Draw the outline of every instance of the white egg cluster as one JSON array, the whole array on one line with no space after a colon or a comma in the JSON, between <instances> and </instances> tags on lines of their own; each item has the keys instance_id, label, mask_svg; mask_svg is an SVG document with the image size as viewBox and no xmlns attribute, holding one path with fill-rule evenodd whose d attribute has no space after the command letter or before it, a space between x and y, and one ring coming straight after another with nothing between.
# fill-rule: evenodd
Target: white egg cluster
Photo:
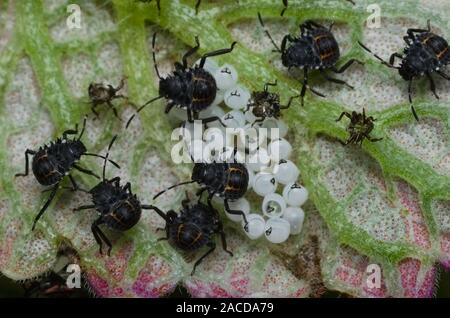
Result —
<instances>
[{"instance_id":1,"label":"white egg cluster","mask_svg":"<svg viewBox=\"0 0 450 318\"><path fill-rule=\"evenodd\" d=\"M273 118L266 118L263 122L254 123L257 119L251 110L246 111L247 105L251 97L249 90L238 83L238 73L233 66L226 64L220 67L212 60L208 59L204 67L208 71L214 76L219 90L212 105L200 114L200 118L205 118L213 116L220 118L227 128L242 128L233 138L226 138L233 144L226 144L222 152L214 154L210 151L209 134L199 136L194 134L194 125L186 122L184 126L190 133L191 138L185 138L186 149L192 158L197 161L200 157L204 161L218 159L224 160L230 158L244 156L249 175L249 188L262 197L261 212L251 212L250 203L245 197L230 203L230 209L235 210L242 210L246 215L248 224L244 231L244 223L241 216L226 213L229 219L235 222L241 222L243 230L250 239L257 239L264 235L271 243L281 243L287 240L289 236L299 234L302 230L304 218L304 212L301 207L308 200L308 191L297 182L300 172L296 165L289 160L292 150L291 144L285 139L288 129L287 125L281 120ZM255 137L250 133L251 129L259 127L267 128L267 133L262 139L260 131ZM242 152L234 153L235 141L247 147L247 156ZM208 123L208 127L215 127L225 132L219 121ZM185 111L181 110L176 113L177 119L186 120ZM272 136L270 128L278 128L278 134ZM282 188L281 193L277 193L278 188Z\"/></svg>"}]
</instances>

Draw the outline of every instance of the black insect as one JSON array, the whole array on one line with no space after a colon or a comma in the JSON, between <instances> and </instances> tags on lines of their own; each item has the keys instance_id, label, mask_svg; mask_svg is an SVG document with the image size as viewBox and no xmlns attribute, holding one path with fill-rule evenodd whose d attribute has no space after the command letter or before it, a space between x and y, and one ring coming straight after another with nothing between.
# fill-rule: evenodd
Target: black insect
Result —
<instances>
[{"instance_id":1,"label":"black insect","mask_svg":"<svg viewBox=\"0 0 450 318\"><path fill-rule=\"evenodd\" d=\"M288 7L288 0L282 0L282 2L284 6L283 10L281 12L281 16L283 16ZM354 5L355 5L354 1L352 0L345 0L347 1Z\"/></svg>"},{"instance_id":2,"label":"black insect","mask_svg":"<svg viewBox=\"0 0 450 318\"><path fill-rule=\"evenodd\" d=\"M40 184L46 186L51 186L53 187L43 191L51 191L48 199L35 218L32 227L33 231L37 222L48 207L54 198L62 180L67 174L72 184L72 190L80 190L74 178L70 174L71 170L75 169L86 174L99 178L96 174L91 171L81 167L77 163L82 156L93 156L105 159L102 155L88 153L86 148L81 139L85 130L86 117L83 122L83 127L78 138L72 139L68 139L68 135L78 135L78 125L72 130L67 130L63 132L62 137L51 143L42 147L37 151L27 149L25 152L25 172L16 174L15 176L27 176L29 172L29 155L33 155L32 162L32 170L35 177ZM110 160L109 161L119 168L118 164Z\"/></svg>"},{"instance_id":3,"label":"black insect","mask_svg":"<svg viewBox=\"0 0 450 318\"><path fill-rule=\"evenodd\" d=\"M154 0L134 0L137 2L146 3L150 3ZM156 0L157 7L159 12L161 11L161 6L160 4L161 0Z\"/></svg>"},{"instance_id":4,"label":"black insect","mask_svg":"<svg viewBox=\"0 0 450 318\"><path fill-rule=\"evenodd\" d=\"M253 124L259 123L264 121L267 117L272 118L278 119L281 114L281 110L289 108L292 101L295 97L291 97L287 105L280 105L280 98L279 94L269 92L268 89L269 86L277 86L276 80L274 83L265 83L263 91L256 91L252 92L252 96L247 105L246 112L250 110L254 116L258 118Z\"/></svg>"},{"instance_id":5,"label":"black insect","mask_svg":"<svg viewBox=\"0 0 450 318\"><path fill-rule=\"evenodd\" d=\"M217 87L214 77L207 71L203 68L207 58L230 53L233 49L236 43L234 41L229 49L222 49L204 54L201 58L199 65L189 68L187 59L196 52L200 46L198 37L195 38L196 42L196 46L189 50L182 58L183 64L175 62L175 71L170 75L165 78L161 77L156 63L155 50L156 32L153 36L152 46L153 52L152 52L155 70L159 80L159 96L147 102L137 110L137 114L148 105L158 99L165 98L169 101L165 109L165 113L169 113L174 106L181 108L186 109L189 123L199 119L199 112L210 106L216 97ZM214 121L219 121L224 125L218 117L211 117L202 119L203 124ZM127 127L128 127L135 115L128 120Z\"/></svg>"},{"instance_id":6,"label":"black insect","mask_svg":"<svg viewBox=\"0 0 450 318\"><path fill-rule=\"evenodd\" d=\"M122 186L120 184L120 177L116 177L111 179L106 179L106 165L110 150L117 136L115 136L110 142L103 167L102 181L89 191L92 197L92 205L84 205L74 209L74 211L78 211L88 209L95 209L100 215L92 224L91 229L95 239L99 246L100 255L102 252L102 248L103 242L108 246L108 250L107 254L110 255L112 248L111 242L101 230L98 226L105 224L108 228L119 231L124 231L128 230L138 223L140 219L142 209L148 209L149 207L145 205L141 205L139 200L136 195L131 192L131 185L129 182Z\"/></svg>"},{"instance_id":7,"label":"black insect","mask_svg":"<svg viewBox=\"0 0 450 318\"><path fill-rule=\"evenodd\" d=\"M158 193L154 198L155 199L165 192L178 186L191 183L198 183L202 188L197 192L200 200L203 192L208 191L208 204L212 205L211 200L216 194L225 199L224 201L225 210L231 214L241 215L243 217L246 227L248 223L244 212L239 210L232 210L229 205L229 201L233 201L243 197L246 192L248 187L249 177L248 170L244 164L235 162L233 163L195 163L190 181L183 182L172 186Z\"/></svg>"},{"instance_id":8,"label":"black insect","mask_svg":"<svg viewBox=\"0 0 450 318\"><path fill-rule=\"evenodd\" d=\"M123 88L125 83L125 79L122 79L118 87L114 88L113 86L109 85L105 85L102 83L91 83L88 88L88 92L91 105L91 110L98 119L99 115L97 111L95 110L98 105L104 104L108 105L113 111L115 116L120 120L116 109L112 103L112 100L122 98L127 100L129 99L125 96L117 93Z\"/></svg>"},{"instance_id":9,"label":"black insect","mask_svg":"<svg viewBox=\"0 0 450 318\"><path fill-rule=\"evenodd\" d=\"M380 141L383 138L373 138L369 136L374 127L374 121L377 121L372 116L366 117L364 108L362 113L358 113L353 110L351 114L347 112L342 112L338 119L335 121L339 121L345 116L350 119L350 123L346 129L350 136L349 137L343 145L352 144L358 144L362 145L363 140L367 139L372 142Z\"/></svg>"},{"instance_id":10,"label":"black insect","mask_svg":"<svg viewBox=\"0 0 450 318\"><path fill-rule=\"evenodd\" d=\"M166 222L165 229L167 236L159 240L167 240L173 245L182 251L191 252L195 251L205 246L209 247L209 250L195 262L191 275L193 275L198 265L209 255L216 249L215 236L217 234L221 235L222 246L223 250L227 252L230 256L233 256L232 252L227 249L226 237L223 228L218 212L212 205L210 201L208 205L199 202L191 206L188 196L182 203L182 209L179 214L172 210L165 213L153 205L151 208L155 210Z\"/></svg>"},{"instance_id":11,"label":"black insect","mask_svg":"<svg viewBox=\"0 0 450 318\"><path fill-rule=\"evenodd\" d=\"M431 74L435 72L445 79L450 81L450 76L442 71L442 67L450 64L450 50L447 41L443 38L431 32L430 19L427 22L427 29L408 29L407 34L404 38L406 45L402 54L395 52L390 57L389 62L385 61L360 42L359 43L364 49L374 55L382 64L394 69L398 69L400 75L404 80L409 82L408 91L412 113L418 122L418 116L412 104L412 83L414 79L426 75L430 83L430 88L436 98L440 99L436 92L435 84ZM399 58L401 62L399 66L394 66L395 58Z\"/></svg>"},{"instance_id":12,"label":"black insect","mask_svg":"<svg viewBox=\"0 0 450 318\"><path fill-rule=\"evenodd\" d=\"M331 32L333 24L328 28L309 20L300 25L301 37L295 37L289 34L284 36L280 47L276 44L271 35L265 26L260 13L257 14L261 25L264 29L264 31L274 46L277 52L281 53L282 64L289 69L296 67L302 69L304 73L300 95L302 106L307 87L316 95L323 97L325 96L308 85L308 72L312 70L319 70L320 74L327 80L338 84L345 85L352 89L354 88L344 81L329 76L325 70L330 70L336 73L342 73L355 62L363 65L363 63L355 59L350 60L339 69L335 66L340 57L340 52L338 44L334 37L333 33Z\"/></svg>"}]
</instances>

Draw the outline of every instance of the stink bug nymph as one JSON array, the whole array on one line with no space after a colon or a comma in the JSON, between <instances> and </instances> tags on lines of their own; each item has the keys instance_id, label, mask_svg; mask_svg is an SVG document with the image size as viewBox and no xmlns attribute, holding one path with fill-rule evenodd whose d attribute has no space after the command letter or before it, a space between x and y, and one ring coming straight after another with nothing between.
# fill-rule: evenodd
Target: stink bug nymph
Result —
<instances>
[{"instance_id":1,"label":"stink bug nymph","mask_svg":"<svg viewBox=\"0 0 450 318\"><path fill-rule=\"evenodd\" d=\"M342 80L331 77L325 71L330 70L335 73L342 73L355 62L360 64L364 64L356 59L351 59L340 68L336 68L336 64L340 57L340 50L337 42L332 32L332 23L328 29L313 21L308 20L300 25L300 37L295 37L289 34L284 36L280 47L276 44L271 35L265 26L260 13L258 13L259 21L265 32L275 48L281 55L282 64L289 69L295 67L303 69L303 73L302 88L300 94L302 106L307 87L308 89L316 95L323 97L325 96L308 85L308 77L309 71L318 70L323 77L327 80L334 83L344 85L352 89L354 88L346 82Z\"/></svg>"},{"instance_id":2,"label":"stink bug nymph","mask_svg":"<svg viewBox=\"0 0 450 318\"><path fill-rule=\"evenodd\" d=\"M279 94L269 92L268 87L271 86L277 86L276 80L274 83L265 83L263 91L253 91L251 97L247 105L246 112L251 110L252 114L258 119L252 124L263 122L266 118L270 118L279 119L281 114L281 110L288 109L292 101L296 97L291 97L287 105L280 105L280 98Z\"/></svg>"},{"instance_id":3,"label":"stink bug nymph","mask_svg":"<svg viewBox=\"0 0 450 318\"><path fill-rule=\"evenodd\" d=\"M197 194L201 198L203 192L208 191L208 202L211 206L211 201L215 194L224 199L225 210L230 214L240 215L243 217L246 227L248 223L244 212L239 210L232 210L229 205L229 201L233 201L243 197L246 192L248 187L249 177L248 170L244 164L235 162L233 163L195 163L190 181L183 182L172 186L158 193L154 198L155 199L165 192L178 186L191 183L197 183L202 187Z\"/></svg>"},{"instance_id":4,"label":"stink bug nymph","mask_svg":"<svg viewBox=\"0 0 450 318\"><path fill-rule=\"evenodd\" d=\"M221 235L222 248L231 256L233 256L232 252L227 249L226 239L222 224L217 210L210 203L207 205L201 203L200 201L193 205L191 205L187 197L182 203L182 209L179 214L172 210L165 213L154 206L149 206L154 210L166 221L165 230L167 236L159 240L167 240L173 245L182 251L189 252L195 251L205 246L209 247L209 250L195 262L191 275L193 275L198 265L209 255L216 249L215 236L217 234Z\"/></svg>"},{"instance_id":5,"label":"stink bug nymph","mask_svg":"<svg viewBox=\"0 0 450 318\"><path fill-rule=\"evenodd\" d=\"M86 148L81 139L85 130L86 117L83 122L83 126L79 136L75 139L69 139L68 135L78 135L78 125L72 130L67 130L63 132L62 137L51 143L40 148L36 151L28 149L25 152L25 172L16 174L16 177L21 176L27 176L29 172L29 155L32 155L32 170L36 179L41 185L48 186L53 186L47 190L51 191L48 199L35 218L32 227L33 231L37 222L49 206L54 198L62 180L67 175L71 182L74 191L80 189L70 173L73 168L86 174L99 178L95 173L78 165L78 162L82 156L93 156L105 159L102 155L88 153ZM110 160L109 161L118 167L118 165L114 162Z\"/></svg>"},{"instance_id":6,"label":"stink bug nymph","mask_svg":"<svg viewBox=\"0 0 450 318\"><path fill-rule=\"evenodd\" d=\"M139 222L141 215L142 209L148 209L149 207L145 205L141 205L139 200L136 195L132 193L130 182L126 183L124 187L120 185L120 177L116 177L111 179L106 179L106 168L107 160L109 156L109 152L117 136L114 136L109 145L103 167L102 181L89 191L92 197L92 204L78 207L73 210L78 211L88 209L94 209L99 213L99 217L92 224L91 229L95 239L99 246L100 255L102 252L102 247L104 242L108 247L108 255L110 255L112 245L110 241L98 226L104 224L109 228L113 230L122 231L128 230Z\"/></svg>"},{"instance_id":7,"label":"stink bug nymph","mask_svg":"<svg viewBox=\"0 0 450 318\"><path fill-rule=\"evenodd\" d=\"M189 68L187 59L192 55L196 53L200 46L198 37L194 37L197 45L185 53L182 59L182 64L178 62L175 63L175 71L170 75L164 78L160 75L156 61L155 52L156 33L154 33L152 44L152 54L156 73L159 79L159 96L147 102L136 111L138 113L151 103L159 99L164 98L168 100L165 110L166 115L175 106L186 110L188 120L191 124L195 120L199 119L199 112L209 107L215 99L217 91L217 86L214 77L207 71L203 68L207 58L224 54L231 53L236 43L234 41L229 49L222 49L204 54L201 58L199 65ZM225 126L217 116L201 119L204 124L214 121L219 121ZM127 127L128 127L135 115L128 120Z\"/></svg>"},{"instance_id":8,"label":"stink bug nymph","mask_svg":"<svg viewBox=\"0 0 450 318\"><path fill-rule=\"evenodd\" d=\"M363 140L367 139L372 142L380 141L383 138L371 138L370 134L374 127L374 121L377 121L372 116L366 117L364 108L362 114L355 111L354 110L351 114L347 112L342 112L338 119L335 121L339 121L345 116L351 120L347 128L347 132L349 133L349 137L343 145L352 144L357 144L362 145Z\"/></svg>"},{"instance_id":9,"label":"stink bug nymph","mask_svg":"<svg viewBox=\"0 0 450 318\"><path fill-rule=\"evenodd\" d=\"M122 79L118 87L114 87L110 85L105 85L102 83L91 83L88 88L88 93L91 104L91 110L98 119L99 115L95 108L99 105L104 104L109 106L113 111L114 115L120 120L116 109L112 103L112 100L122 98L128 100L126 96L117 93L125 86L125 79Z\"/></svg>"},{"instance_id":10,"label":"stink bug nymph","mask_svg":"<svg viewBox=\"0 0 450 318\"><path fill-rule=\"evenodd\" d=\"M390 68L397 69L400 75L404 80L409 82L408 89L409 100L414 117L418 122L418 116L412 104L412 83L414 79L424 76L426 76L430 83L430 88L437 99L439 97L436 92L435 84L431 74L435 72L445 79L450 81L450 76L442 71L442 67L450 64L450 49L447 41L443 38L431 32L430 20L427 21L427 29L407 29L407 35L403 37L406 44L403 54L397 53L392 54L388 62L383 59L373 52L363 44L359 42L363 49L374 55L382 64ZM400 66L394 66L395 58L401 59Z\"/></svg>"}]
</instances>

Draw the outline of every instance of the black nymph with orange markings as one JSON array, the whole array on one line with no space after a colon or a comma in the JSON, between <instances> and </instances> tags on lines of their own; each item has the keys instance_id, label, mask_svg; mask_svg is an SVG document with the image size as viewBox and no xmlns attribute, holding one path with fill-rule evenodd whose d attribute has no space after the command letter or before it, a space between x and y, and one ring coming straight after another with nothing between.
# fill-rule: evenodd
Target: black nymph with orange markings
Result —
<instances>
[{"instance_id":1,"label":"black nymph with orange markings","mask_svg":"<svg viewBox=\"0 0 450 318\"><path fill-rule=\"evenodd\" d=\"M73 211L78 211L88 209L94 209L98 211L100 215L94 222L91 227L94 237L100 248L101 255L103 242L108 246L108 254L109 256L113 245L99 227L99 225L104 224L111 229L119 231L127 231L139 222L141 215L142 209L149 209L150 207L145 205L141 205L139 200L136 195L131 192L131 185L129 182L122 186L120 184L120 177L116 177L111 179L106 179L106 165L109 155L109 151L117 137L116 135L112 140L108 148L108 153L106 154L103 169L103 176L102 181L89 191L92 197L92 204L78 207Z\"/></svg>"},{"instance_id":2,"label":"black nymph with orange markings","mask_svg":"<svg viewBox=\"0 0 450 318\"><path fill-rule=\"evenodd\" d=\"M214 77L207 71L203 68L207 58L230 53L233 49L236 43L234 41L229 49L222 49L204 54L201 58L199 64L189 68L187 58L196 53L200 46L198 37L194 37L197 45L185 53L182 59L182 64L178 62L175 63L175 71L171 74L164 78L160 75L156 61L155 50L156 32L153 36L152 47L152 54L156 73L159 79L159 96L149 101L140 107L137 111L138 113L151 103L159 99L164 98L168 100L164 113L169 113L174 106L187 110L188 121L191 122L199 118L199 112L209 107L215 99L217 91L217 86ZM215 121L219 121L223 124L218 116L201 119L203 123ZM128 120L127 127L128 127L135 115Z\"/></svg>"},{"instance_id":3,"label":"black nymph with orange markings","mask_svg":"<svg viewBox=\"0 0 450 318\"><path fill-rule=\"evenodd\" d=\"M167 240L179 249L183 251L189 252L197 250L205 246L209 247L208 251L196 261L191 274L194 274L197 266L210 254L216 249L215 236L217 234L221 235L222 246L223 250L227 252L230 256L233 256L232 252L227 249L227 245L225 235L222 224L217 211L210 202L206 205L199 202L193 205L190 204L189 198L185 198L182 202L182 209L179 215L173 209L165 213L154 206L150 206L166 221L165 230L167 236L159 240Z\"/></svg>"},{"instance_id":4,"label":"black nymph with orange markings","mask_svg":"<svg viewBox=\"0 0 450 318\"><path fill-rule=\"evenodd\" d=\"M211 206L211 201L214 195L218 195L224 199L224 203L225 209L228 213L242 216L247 227L247 220L243 211L237 210L232 210L229 205L229 201L233 201L243 197L246 192L248 187L249 177L248 170L244 164L235 162L233 163L195 163L192 174L191 181L188 181L177 184L166 189L157 194L154 198L155 199L168 190L183 184L198 183L201 187L198 193L200 199L203 192L207 191L209 195L208 198L208 202Z\"/></svg>"},{"instance_id":5,"label":"black nymph with orange markings","mask_svg":"<svg viewBox=\"0 0 450 318\"><path fill-rule=\"evenodd\" d=\"M350 88L354 88L350 85L342 80L331 77L325 71L330 70L336 73L342 73L355 62L360 64L364 64L356 59L351 59L340 68L336 68L336 64L340 57L340 50L337 42L332 32L331 32L333 24L327 28L313 21L306 21L300 25L300 29L301 33L299 37L295 37L289 34L284 36L280 47L276 44L268 30L266 28L259 12L258 17L261 25L277 51L281 54L282 64L289 69L294 67L303 69L303 75L302 88L300 94L302 106L307 87L315 94L324 98L323 94L308 86L308 72L312 70L318 70L325 79L334 83L348 86Z\"/></svg>"},{"instance_id":6,"label":"black nymph with orange markings","mask_svg":"<svg viewBox=\"0 0 450 318\"><path fill-rule=\"evenodd\" d=\"M450 76L442 71L442 67L450 64L450 48L446 40L440 36L431 32L430 20L427 21L427 29L408 29L404 40L407 45L404 49L404 54L393 53L388 62L381 58L360 42L359 43L364 49L372 54L384 65L398 70L400 75L404 80L409 82L408 91L412 113L417 121L418 117L412 103L412 81L416 78L426 75L430 83L430 88L436 98L439 98L436 92L435 84L431 74L435 72L446 80L450 81ZM399 66L394 66L395 58L399 58L401 62Z\"/></svg>"},{"instance_id":7,"label":"black nymph with orange markings","mask_svg":"<svg viewBox=\"0 0 450 318\"><path fill-rule=\"evenodd\" d=\"M43 186L54 186L44 191L51 191L48 199L35 218L32 227L33 231L37 222L53 200L60 185L67 174L73 186L72 190L78 190L79 188L75 180L70 173L73 168L86 174L99 178L96 174L91 171L81 167L77 163L82 156L91 156L100 157L105 159L105 157L96 154L88 153L86 148L81 139L85 130L86 118L84 118L83 127L79 136L75 139L68 139L68 135L74 135L78 134L78 125L72 130L67 130L63 132L62 137L47 145L40 147L38 151L27 149L25 153L25 172L16 174L16 177L21 176L27 176L29 173L29 155L33 155L32 162L32 170L36 180ZM111 161L110 162L119 167L115 162Z\"/></svg>"}]
</instances>

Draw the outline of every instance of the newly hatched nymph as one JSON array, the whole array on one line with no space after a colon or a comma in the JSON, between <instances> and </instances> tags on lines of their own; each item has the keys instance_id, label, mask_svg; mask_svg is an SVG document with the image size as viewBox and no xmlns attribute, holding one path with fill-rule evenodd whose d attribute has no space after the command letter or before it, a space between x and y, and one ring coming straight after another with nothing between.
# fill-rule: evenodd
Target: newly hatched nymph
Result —
<instances>
[{"instance_id":1,"label":"newly hatched nymph","mask_svg":"<svg viewBox=\"0 0 450 318\"><path fill-rule=\"evenodd\" d=\"M99 250L102 255L102 247L104 242L108 247L108 255L110 255L112 245L110 241L98 226L104 224L110 229L118 231L125 231L130 229L140 221L142 209L149 209L149 206L141 205L139 200L136 195L132 193L130 182L126 183L124 187L120 185L120 177L116 177L111 179L106 179L106 169L107 159L109 156L109 152L117 136L114 136L109 145L105 160L103 167L103 176L102 181L89 191L92 197L92 205L84 205L74 209L74 211L78 211L88 209L94 209L99 213L99 217L92 224L91 229L95 239L99 246Z\"/></svg>"},{"instance_id":2,"label":"newly hatched nymph","mask_svg":"<svg viewBox=\"0 0 450 318\"><path fill-rule=\"evenodd\" d=\"M88 88L88 93L91 105L91 110L98 119L99 115L95 108L98 106L104 104L108 105L113 111L114 115L120 120L116 109L112 103L113 100L121 98L127 100L128 98L121 94L117 93L124 87L125 83L125 79L122 79L118 87L114 87L111 85L105 85L102 83L91 83Z\"/></svg>"},{"instance_id":3,"label":"newly hatched nymph","mask_svg":"<svg viewBox=\"0 0 450 318\"><path fill-rule=\"evenodd\" d=\"M374 127L374 121L377 121L372 116L366 117L364 108L362 113L358 113L353 110L351 114L347 112L342 112L338 119L335 121L339 121L345 116L351 120L347 128L347 132L349 133L349 137L343 145L352 144L357 144L362 145L363 140L367 139L372 142L380 141L383 138L373 138L369 136Z\"/></svg>"},{"instance_id":4,"label":"newly hatched nymph","mask_svg":"<svg viewBox=\"0 0 450 318\"><path fill-rule=\"evenodd\" d=\"M253 115L258 118L254 121L253 125L257 123L263 122L267 118L273 118L278 119L281 114L281 110L289 108L292 101L295 97L291 97L287 105L280 105L280 98L279 94L269 92L268 89L269 86L277 86L276 80L274 83L265 83L263 91L256 91L252 92L251 98L247 105L246 112L251 111Z\"/></svg>"},{"instance_id":5,"label":"newly hatched nymph","mask_svg":"<svg viewBox=\"0 0 450 318\"><path fill-rule=\"evenodd\" d=\"M218 89L213 75L204 69L206 59L210 57L226 54L231 52L237 42L233 42L229 49L222 49L204 54L201 58L199 64L192 67L188 66L187 58L196 53L200 46L198 37L194 37L197 45L185 53L182 59L182 64L178 62L175 63L175 71L171 74L164 78L160 75L156 61L155 50L156 32L153 36L152 47L152 54L156 73L159 79L159 96L149 101L140 107L137 111L138 113L151 103L159 99L164 98L168 100L165 110L166 115L175 106L186 110L187 114L187 119L191 124L195 120L199 119L199 112L209 107L216 98L216 94ZM214 116L202 119L204 124L214 121L219 121L224 126L219 117ZM127 127L128 127L136 113L128 120Z\"/></svg>"},{"instance_id":6,"label":"newly hatched nymph","mask_svg":"<svg viewBox=\"0 0 450 318\"><path fill-rule=\"evenodd\" d=\"M99 178L95 173L78 165L78 162L82 156L92 156L106 158L97 154L88 153L86 148L81 139L85 130L86 117L83 122L83 126L79 136L74 139L69 139L68 135L78 135L78 125L72 130L67 130L63 132L62 137L53 142L48 145L41 146L37 151L29 149L25 150L25 172L16 174L16 177L21 176L27 176L29 173L29 155L32 155L32 171L37 181L42 185L52 187L44 191L51 191L48 199L35 218L32 227L33 231L37 222L49 206L56 194L61 182L68 176L73 186L72 190L78 190L79 188L75 180L70 173L74 169L89 175ZM115 165L118 166L114 161L108 160Z\"/></svg>"},{"instance_id":7,"label":"newly hatched nymph","mask_svg":"<svg viewBox=\"0 0 450 318\"><path fill-rule=\"evenodd\" d=\"M450 81L450 77L441 69L445 66L450 64L450 48L446 40L442 37L431 32L430 20L427 21L427 29L407 29L407 35L403 38L406 44L402 55L396 52L391 55L388 62L383 59L373 52L363 44L359 42L363 49L374 55L382 64L390 68L397 69L400 75L404 80L409 82L408 89L409 100L414 117L418 122L418 116L412 104L412 83L414 79L424 76L428 78L430 84L430 88L436 98L440 99L436 92L435 84L431 74L435 72L446 80ZM400 66L394 66L395 58L401 59Z\"/></svg>"},{"instance_id":8,"label":"newly hatched nymph","mask_svg":"<svg viewBox=\"0 0 450 318\"><path fill-rule=\"evenodd\" d=\"M354 88L346 82L342 80L331 77L327 74L326 70L330 70L335 73L342 73L355 62L361 64L363 63L355 59L351 59L341 67L337 69L336 64L340 57L340 51L339 46L332 32L332 23L328 29L313 21L308 20L300 25L300 37L295 37L289 34L284 36L280 47L276 44L268 30L266 28L260 14L258 13L259 21L265 32L275 48L281 55L282 64L289 69L293 67L303 69L303 73L302 88L300 94L302 106L307 88L316 95L323 97L325 96L308 85L308 73L313 70L318 70L323 77L327 80L334 83L344 85L352 89Z\"/></svg>"},{"instance_id":9,"label":"newly hatched nymph","mask_svg":"<svg viewBox=\"0 0 450 318\"><path fill-rule=\"evenodd\" d=\"M232 252L227 249L226 239L222 224L217 210L209 203L207 206L199 201L192 206L188 197L182 201L182 209L179 214L172 210L165 213L153 205L150 207L154 210L165 220L166 224L164 229L166 232L166 237L162 240L167 240L173 245L182 251L189 252L195 251L205 246L209 247L209 250L195 262L191 275L194 273L198 265L209 255L216 249L215 236L217 234L221 235L222 248L231 256L233 256Z\"/></svg>"}]
</instances>

